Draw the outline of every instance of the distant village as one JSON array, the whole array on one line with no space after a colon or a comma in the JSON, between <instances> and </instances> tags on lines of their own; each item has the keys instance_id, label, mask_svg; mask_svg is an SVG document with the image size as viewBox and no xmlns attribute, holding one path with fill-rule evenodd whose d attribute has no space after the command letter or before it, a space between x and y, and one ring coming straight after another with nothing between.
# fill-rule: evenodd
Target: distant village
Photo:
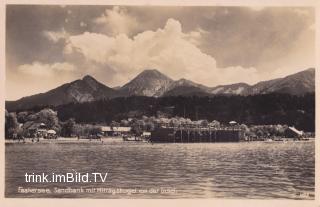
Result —
<instances>
[{"instance_id":1,"label":"distant village","mask_svg":"<svg viewBox=\"0 0 320 207\"><path fill-rule=\"evenodd\" d=\"M77 123L73 118L66 121L59 120L56 112L49 108L47 108L35 113L26 111L16 113L14 112L5 112L5 138L8 140L32 140L32 142L36 142L42 139L57 139L61 138L65 139L90 140L99 140L111 138L115 138L125 141L142 141L165 142L227 142L250 141L277 140L286 138L299 140L307 138L314 137L314 133L305 133L297 129L293 126L281 125L260 125L248 126L232 120L228 123L223 124L216 120L211 121L205 120L190 120L189 118L177 117L151 117L143 116L139 118L132 118L124 119L118 122L114 121L110 123L97 123L93 124L83 123Z\"/></svg>"}]
</instances>

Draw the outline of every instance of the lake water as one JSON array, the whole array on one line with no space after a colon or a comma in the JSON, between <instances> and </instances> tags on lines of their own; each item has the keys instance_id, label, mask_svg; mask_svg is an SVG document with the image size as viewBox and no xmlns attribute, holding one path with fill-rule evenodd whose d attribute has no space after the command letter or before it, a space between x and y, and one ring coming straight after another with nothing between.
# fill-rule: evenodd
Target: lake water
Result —
<instances>
[{"instance_id":1,"label":"lake water","mask_svg":"<svg viewBox=\"0 0 320 207\"><path fill-rule=\"evenodd\" d=\"M314 199L315 171L315 147L313 142L265 143L261 142L241 143L210 143L188 144L160 144L138 143L120 143L46 143L6 144L5 148L6 154L5 197L21 197L94 198L244 198L267 199ZM26 183L24 173L64 173L73 171L82 172L108 172L107 181L98 183ZM29 188L48 188L50 193L18 193L18 187ZM74 193L55 193L53 187L78 189L82 187L86 192ZM105 192L87 192L87 189L100 188L109 189Z\"/></svg>"}]
</instances>

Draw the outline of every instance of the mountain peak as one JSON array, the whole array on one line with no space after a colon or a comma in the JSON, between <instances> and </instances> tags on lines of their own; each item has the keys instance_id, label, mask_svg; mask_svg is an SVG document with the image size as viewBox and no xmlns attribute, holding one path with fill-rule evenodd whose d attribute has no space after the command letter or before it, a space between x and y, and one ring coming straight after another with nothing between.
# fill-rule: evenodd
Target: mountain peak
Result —
<instances>
[{"instance_id":1,"label":"mountain peak","mask_svg":"<svg viewBox=\"0 0 320 207\"><path fill-rule=\"evenodd\" d=\"M165 80L172 81L172 79L168 77L156 69L146 69L140 73L133 79L128 83L126 85L137 82L151 80Z\"/></svg>"},{"instance_id":2,"label":"mountain peak","mask_svg":"<svg viewBox=\"0 0 320 207\"><path fill-rule=\"evenodd\" d=\"M190 81L184 78L182 78L177 81L182 82L188 82Z\"/></svg>"},{"instance_id":3,"label":"mountain peak","mask_svg":"<svg viewBox=\"0 0 320 207\"><path fill-rule=\"evenodd\" d=\"M146 69L136 76L136 78L140 77L149 78L168 78L168 77L156 69Z\"/></svg>"},{"instance_id":4,"label":"mountain peak","mask_svg":"<svg viewBox=\"0 0 320 207\"><path fill-rule=\"evenodd\" d=\"M96 90L96 89L101 87L103 85L103 87L105 87L110 88L104 85L98 81L93 77L89 75L87 75L82 78L82 82L89 86L93 89Z\"/></svg>"},{"instance_id":5,"label":"mountain peak","mask_svg":"<svg viewBox=\"0 0 320 207\"><path fill-rule=\"evenodd\" d=\"M128 96L135 95L150 96L154 96L158 91L159 90L165 90L168 86L173 80L155 69L146 69L139 74L133 79L128 83L124 85L121 89L122 92Z\"/></svg>"},{"instance_id":6,"label":"mountain peak","mask_svg":"<svg viewBox=\"0 0 320 207\"><path fill-rule=\"evenodd\" d=\"M82 80L86 85L90 87L94 90L97 90L99 87L100 89L101 83L99 83L96 79L89 75L85 75L87 76L84 76Z\"/></svg>"},{"instance_id":7,"label":"mountain peak","mask_svg":"<svg viewBox=\"0 0 320 207\"><path fill-rule=\"evenodd\" d=\"M93 81L91 80L96 81L96 79L89 75L85 75L82 79L84 81Z\"/></svg>"},{"instance_id":8,"label":"mountain peak","mask_svg":"<svg viewBox=\"0 0 320 207\"><path fill-rule=\"evenodd\" d=\"M159 73L161 72L156 69L146 69L141 72L142 73Z\"/></svg>"},{"instance_id":9,"label":"mountain peak","mask_svg":"<svg viewBox=\"0 0 320 207\"><path fill-rule=\"evenodd\" d=\"M309 68L307 69L301 72L305 72L304 71L307 72L315 72L315 68Z\"/></svg>"},{"instance_id":10,"label":"mountain peak","mask_svg":"<svg viewBox=\"0 0 320 207\"><path fill-rule=\"evenodd\" d=\"M182 78L176 81L177 83L186 84L193 84L191 85L195 84L197 84L192 81L184 78Z\"/></svg>"},{"instance_id":11,"label":"mountain peak","mask_svg":"<svg viewBox=\"0 0 320 207\"><path fill-rule=\"evenodd\" d=\"M183 78L182 78L178 80L173 83L171 87L186 85L187 86L195 86L200 84L197 84L187 79Z\"/></svg>"}]
</instances>

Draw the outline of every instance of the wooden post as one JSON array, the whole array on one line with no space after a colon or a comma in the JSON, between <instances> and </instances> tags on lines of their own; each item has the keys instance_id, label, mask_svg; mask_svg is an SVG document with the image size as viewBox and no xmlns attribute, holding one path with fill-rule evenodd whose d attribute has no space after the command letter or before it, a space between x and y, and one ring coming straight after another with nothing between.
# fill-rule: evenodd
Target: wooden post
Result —
<instances>
[{"instance_id":1,"label":"wooden post","mask_svg":"<svg viewBox=\"0 0 320 207\"><path fill-rule=\"evenodd\" d=\"M215 141L213 142L216 142L216 135L217 131L215 128L215 132L214 130L215 134L215 138L214 139Z\"/></svg>"}]
</instances>

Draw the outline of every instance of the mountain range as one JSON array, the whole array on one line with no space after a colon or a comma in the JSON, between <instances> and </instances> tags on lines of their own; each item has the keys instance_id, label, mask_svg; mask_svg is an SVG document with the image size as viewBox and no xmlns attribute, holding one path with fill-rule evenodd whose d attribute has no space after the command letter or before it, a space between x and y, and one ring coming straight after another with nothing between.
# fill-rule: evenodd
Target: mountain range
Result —
<instances>
[{"instance_id":1,"label":"mountain range","mask_svg":"<svg viewBox=\"0 0 320 207\"><path fill-rule=\"evenodd\" d=\"M184 79L174 80L154 69L149 70L145 70L139 74L129 82L121 87L111 88L99 82L91 76L87 75L81 79L68 83L62 85L47 92L25 97L15 101L6 101L6 109L11 110L27 109L36 106L54 105L54 106L72 103L78 103L94 101L104 99L110 99L118 97L139 96L161 97L168 96L203 96L226 95L240 95L244 96L260 94L277 93L285 93L295 95L301 95L315 91L315 68L309 68L309 69L281 78L265 81L258 82L257 84L251 85L244 83L238 83L227 85L221 85L214 87L209 87Z\"/></svg>"}]
</instances>

